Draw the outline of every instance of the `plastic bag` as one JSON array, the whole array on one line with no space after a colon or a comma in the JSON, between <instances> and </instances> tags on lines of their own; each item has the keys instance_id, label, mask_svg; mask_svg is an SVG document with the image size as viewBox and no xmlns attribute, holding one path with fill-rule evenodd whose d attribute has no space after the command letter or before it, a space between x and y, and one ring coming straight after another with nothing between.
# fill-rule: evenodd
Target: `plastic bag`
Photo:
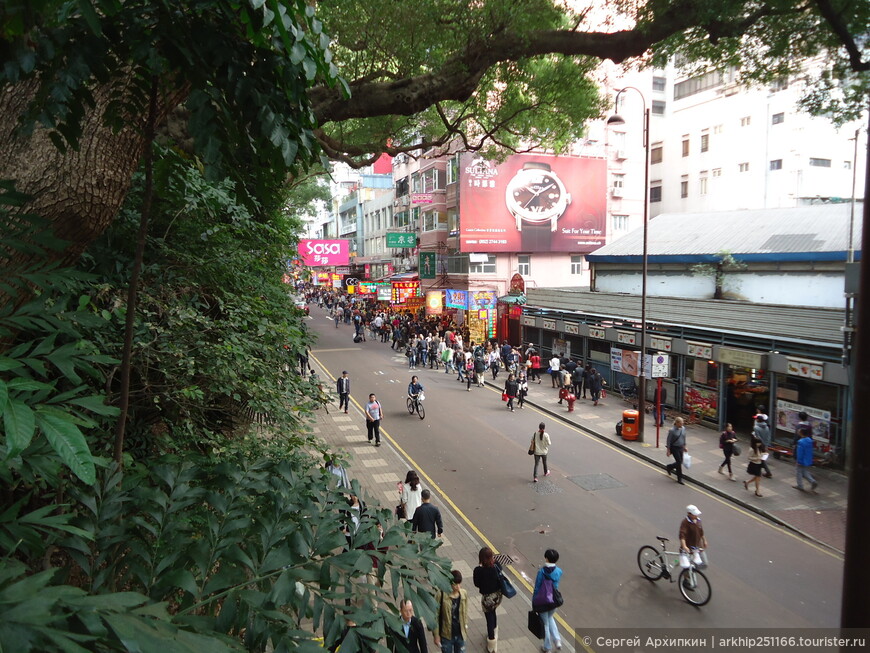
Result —
<instances>
[{"instance_id":1,"label":"plastic bag","mask_svg":"<svg viewBox=\"0 0 870 653\"><path fill-rule=\"evenodd\" d=\"M685 453L684 452L682 465L687 469L691 468L692 462L692 458L689 454Z\"/></svg>"}]
</instances>

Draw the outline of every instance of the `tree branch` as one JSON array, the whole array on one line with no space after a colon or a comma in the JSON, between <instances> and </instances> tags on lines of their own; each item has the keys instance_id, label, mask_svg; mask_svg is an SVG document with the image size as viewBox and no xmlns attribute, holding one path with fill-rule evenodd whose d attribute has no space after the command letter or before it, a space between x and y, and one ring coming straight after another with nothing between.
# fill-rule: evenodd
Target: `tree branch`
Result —
<instances>
[{"instance_id":1,"label":"tree branch","mask_svg":"<svg viewBox=\"0 0 870 653\"><path fill-rule=\"evenodd\" d=\"M853 71L857 72L861 72L870 70L870 61L862 61L861 53L856 44L846 25L842 20L839 14L833 8L828 0L813 0L819 11L822 16L829 25L834 33L848 52L850 64Z\"/></svg>"}]
</instances>

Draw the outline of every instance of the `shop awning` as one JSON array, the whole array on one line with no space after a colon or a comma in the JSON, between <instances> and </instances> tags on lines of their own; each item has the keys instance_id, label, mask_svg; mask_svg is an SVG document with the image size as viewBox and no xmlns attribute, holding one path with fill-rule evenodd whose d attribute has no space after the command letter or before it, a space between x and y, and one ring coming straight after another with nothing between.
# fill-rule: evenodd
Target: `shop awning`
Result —
<instances>
[{"instance_id":1,"label":"shop awning","mask_svg":"<svg viewBox=\"0 0 870 653\"><path fill-rule=\"evenodd\" d=\"M527 301L525 294L521 294L519 295L505 295L498 298L498 302L507 304L516 305L525 305Z\"/></svg>"}]
</instances>

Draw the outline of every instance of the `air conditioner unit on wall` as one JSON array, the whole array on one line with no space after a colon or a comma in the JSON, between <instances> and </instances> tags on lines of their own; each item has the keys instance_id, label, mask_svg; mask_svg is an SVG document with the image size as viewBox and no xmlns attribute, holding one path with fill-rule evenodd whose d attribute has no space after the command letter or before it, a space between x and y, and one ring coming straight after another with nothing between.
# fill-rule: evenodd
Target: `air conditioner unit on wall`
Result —
<instances>
[{"instance_id":1,"label":"air conditioner unit on wall","mask_svg":"<svg viewBox=\"0 0 870 653\"><path fill-rule=\"evenodd\" d=\"M623 196L623 189L620 187L612 187L611 189L611 193L612 197L617 198L622 198Z\"/></svg>"},{"instance_id":2,"label":"air conditioner unit on wall","mask_svg":"<svg viewBox=\"0 0 870 653\"><path fill-rule=\"evenodd\" d=\"M616 158L622 160L626 159L627 157L626 151L623 149L617 149L615 153Z\"/></svg>"}]
</instances>

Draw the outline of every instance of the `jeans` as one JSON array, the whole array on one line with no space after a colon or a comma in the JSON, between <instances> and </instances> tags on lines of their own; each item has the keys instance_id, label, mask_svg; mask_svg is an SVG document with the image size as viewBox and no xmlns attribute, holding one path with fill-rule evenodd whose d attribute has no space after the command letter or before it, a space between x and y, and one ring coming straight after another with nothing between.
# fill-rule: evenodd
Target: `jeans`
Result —
<instances>
[{"instance_id":1,"label":"jeans","mask_svg":"<svg viewBox=\"0 0 870 653\"><path fill-rule=\"evenodd\" d=\"M552 649L553 647L561 645L561 639L557 627L557 623L555 619L555 609L549 611L540 613L540 616L544 626L544 641L542 645L544 649Z\"/></svg>"},{"instance_id":2,"label":"jeans","mask_svg":"<svg viewBox=\"0 0 870 653\"><path fill-rule=\"evenodd\" d=\"M803 489L803 478L810 482L812 486L818 485L810 470L810 466L796 464L796 480L798 489Z\"/></svg>"},{"instance_id":3,"label":"jeans","mask_svg":"<svg viewBox=\"0 0 870 653\"><path fill-rule=\"evenodd\" d=\"M441 637L441 649L442 653L465 653L465 642L460 635L449 639Z\"/></svg>"},{"instance_id":4,"label":"jeans","mask_svg":"<svg viewBox=\"0 0 870 653\"><path fill-rule=\"evenodd\" d=\"M545 476L548 472L547 459L547 455L542 455L534 454L534 469L533 476L536 478L538 474L537 474L539 462L542 460L543 464L543 469Z\"/></svg>"},{"instance_id":5,"label":"jeans","mask_svg":"<svg viewBox=\"0 0 870 653\"><path fill-rule=\"evenodd\" d=\"M349 406L349 393L339 393L339 410L343 409L347 410Z\"/></svg>"}]
</instances>

